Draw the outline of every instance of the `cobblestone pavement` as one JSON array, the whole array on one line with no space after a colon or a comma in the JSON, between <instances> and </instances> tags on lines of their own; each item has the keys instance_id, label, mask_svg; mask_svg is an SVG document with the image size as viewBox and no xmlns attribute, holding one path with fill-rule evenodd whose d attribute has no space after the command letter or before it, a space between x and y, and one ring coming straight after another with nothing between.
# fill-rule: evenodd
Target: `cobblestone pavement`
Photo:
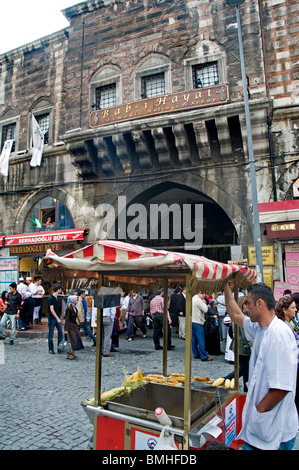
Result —
<instances>
[{"instance_id":1,"label":"cobblestone pavement","mask_svg":"<svg viewBox=\"0 0 299 470\"><path fill-rule=\"evenodd\" d=\"M88 450L93 428L81 404L84 399L94 396L95 350L89 337L82 338L86 349L77 352L78 359L71 361L63 354L50 355L48 351L47 338L43 337L29 339L20 337L16 339L14 346L9 344L9 339L0 342L0 450ZM153 350L152 330L148 330L148 337L144 339L139 331L131 343L125 340L125 333L120 333L120 346L114 357L103 357L102 377L103 391L121 385L124 377L122 369L124 365L129 374L136 372L138 365L144 374L151 372L162 373L162 351ZM233 370L233 366L224 360L224 355L218 355L211 362L192 361L192 374L208 376L216 378ZM168 352L167 372L184 372L184 355L185 341L173 335L174 350Z\"/></svg>"}]
</instances>

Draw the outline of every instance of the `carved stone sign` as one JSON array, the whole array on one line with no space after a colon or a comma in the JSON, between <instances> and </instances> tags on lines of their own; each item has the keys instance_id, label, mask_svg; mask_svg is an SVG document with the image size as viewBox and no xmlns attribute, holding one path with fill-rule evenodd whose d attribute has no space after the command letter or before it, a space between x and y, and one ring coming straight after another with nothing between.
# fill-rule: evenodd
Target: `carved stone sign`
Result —
<instances>
[{"instance_id":1,"label":"carved stone sign","mask_svg":"<svg viewBox=\"0 0 299 470\"><path fill-rule=\"evenodd\" d=\"M90 115L89 126L94 128L116 123L140 118L149 117L165 113L178 112L195 108L205 107L227 103L229 99L229 94L228 85L223 84L214 86L201 88L188 91L158 96L112 107L94 111Z\"/></svg>"}]
</instances>

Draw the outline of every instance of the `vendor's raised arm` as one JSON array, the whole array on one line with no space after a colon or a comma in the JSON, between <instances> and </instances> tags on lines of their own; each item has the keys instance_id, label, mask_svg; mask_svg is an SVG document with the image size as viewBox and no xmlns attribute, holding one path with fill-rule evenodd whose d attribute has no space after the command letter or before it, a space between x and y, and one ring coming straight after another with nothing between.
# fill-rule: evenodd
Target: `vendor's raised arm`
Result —
<instances>
[{"instance_id":1,"label":"vendor's raised arm","mask_svg":"<svg viewBox=\"0 0 299 470\"><path fill-rule=\"evenodd\" d=\"M243 327L243 323L244 315L238 305L234 298L231 290L228 284L227 283L224 289L225 301L225 303L227 312L229 315L232 321L240 327Z\"/></svg>"}]
</instances>

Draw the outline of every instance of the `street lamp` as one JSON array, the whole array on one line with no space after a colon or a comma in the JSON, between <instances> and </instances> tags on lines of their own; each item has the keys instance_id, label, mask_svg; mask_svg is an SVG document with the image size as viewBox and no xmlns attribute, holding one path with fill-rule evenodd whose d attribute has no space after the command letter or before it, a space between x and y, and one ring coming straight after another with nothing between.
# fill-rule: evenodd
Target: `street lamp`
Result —
<instances>
[{"instance_id":1,"label":"street lamp","mask_svg":"<svg viewBox=\"0 0 299 470\"><path fill-rule=\"evenodd\" d=\"M263 281L262 257L261 242L260 228L258 204L255 161L253 147L251 125L249 106L247 88L247 81L246 77L244 55L243 48L240 13L239 7L246 0L227 0L227 3L232 6L235 6L236 10L237 25L241 68L245 114L247 133L247 137L249 161L249 165L252 196L253 215L254 233L254 241L256 261L256 268L258 275L258 280Z\"/></svg>"}]
</instances>

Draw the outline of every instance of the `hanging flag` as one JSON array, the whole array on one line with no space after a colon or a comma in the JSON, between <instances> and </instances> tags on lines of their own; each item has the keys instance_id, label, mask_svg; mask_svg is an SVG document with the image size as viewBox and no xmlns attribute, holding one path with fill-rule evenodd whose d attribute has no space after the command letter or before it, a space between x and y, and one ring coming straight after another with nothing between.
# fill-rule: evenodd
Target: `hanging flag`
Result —
<instances>
[{"instance_id":1,"label":"hanging flag","mask_svg":"<svg viewBox=\"0 0 299 470\"><path fill-rule=\"evenodd\" d=\"M32 157L30 163L31 167L40 166L41 162L42 155L44 142L44 134L34 116L33 114L32 117Z\"/></svg>"},{"instance_id":2,"label":"hanging flag","mask_svg":"<svg viewBox=\"0 0 299 470\"><path fill-rule=\"evenodd\" d=\"M14 140L12 139L8 139L10 140L6 140L3 146L3 147L0 158L0 174L5 175L3 176L8 176L9 160L9 158L12 147Z\"/></svg>"},{"instance_id":3,"label":"hanging flag","mask_svg":"<svg viewBox=\"0 0 299 470\"><path fill-rule=\"evenodd\" d=\"M39 228L43 229L43 224L40 220L33 217L32 218L33 226Z\"/></svg>"}]
</instances>

